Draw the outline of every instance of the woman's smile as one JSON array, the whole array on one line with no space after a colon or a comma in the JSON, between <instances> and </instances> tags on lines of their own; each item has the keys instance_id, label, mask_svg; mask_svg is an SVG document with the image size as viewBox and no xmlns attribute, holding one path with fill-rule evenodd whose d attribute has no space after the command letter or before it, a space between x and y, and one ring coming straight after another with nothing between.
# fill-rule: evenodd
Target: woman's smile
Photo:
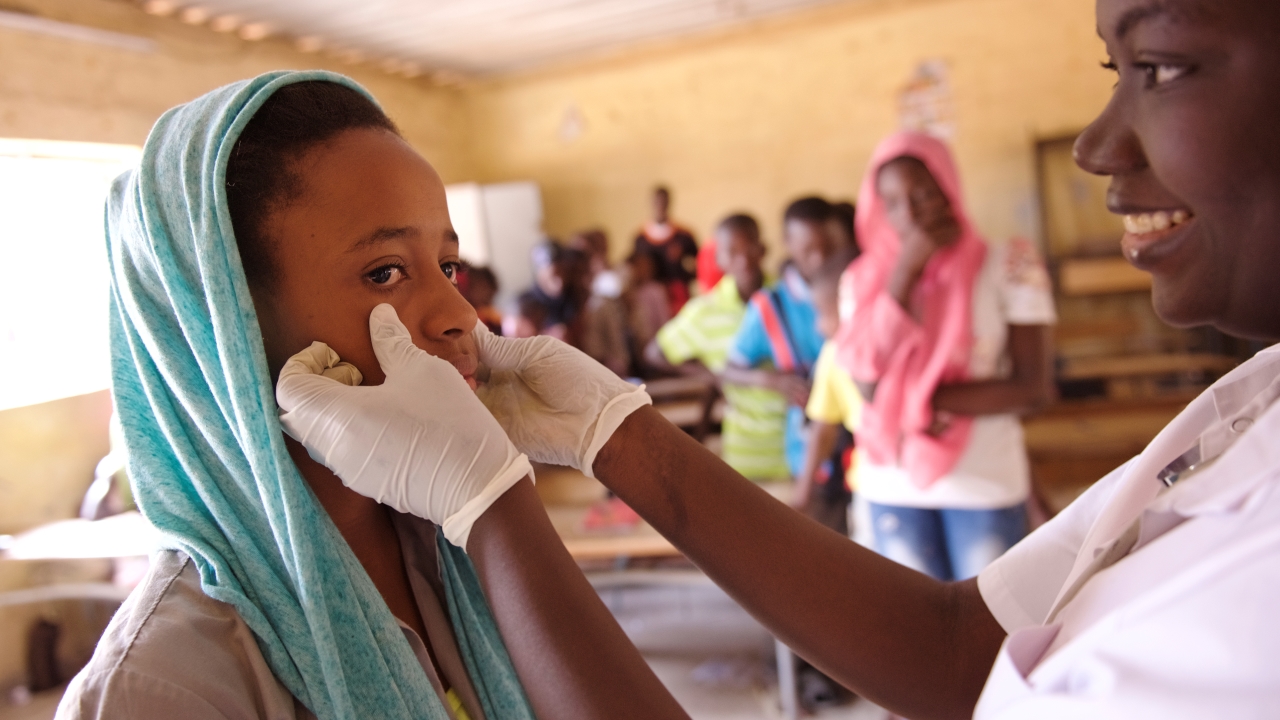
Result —
<instances>
[{"instance_id":1,"label":"woman's smile","mask_svg":"<svg viewBox=\"0 0 1280 720\"><path fill-rule=\"evenodd\" d=\"M1187 209L1174 209L1142 212L1128 212L1122 214L1125 231L1121 241L1122 252L1127 260L1136 267L1148 271L1176 253L1183 239L1193 235L1196 229L1195 216Z\"/></svg>"}]
</instances>

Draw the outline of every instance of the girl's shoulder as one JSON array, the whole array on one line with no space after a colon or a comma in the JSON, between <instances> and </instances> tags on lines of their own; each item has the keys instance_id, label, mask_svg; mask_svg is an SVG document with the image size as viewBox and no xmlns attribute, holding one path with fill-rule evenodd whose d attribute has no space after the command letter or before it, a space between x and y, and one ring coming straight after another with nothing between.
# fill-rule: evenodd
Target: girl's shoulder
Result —
<instances>
[{"instance_id":1,"label":"girl's shoulder","mask_svg":"<svg viewBox=\"0 0 1280 720\"><path fill-rule=\"evenodd\" d=\"M272 674L249 628L233 607L203 594L195 564L182 552L169 550L154 554L149 572L113 617L87 666L72 680L59 707L58 718L196 718L259 717L277 720L312 717Z\"/></svg>"}]
</instances>

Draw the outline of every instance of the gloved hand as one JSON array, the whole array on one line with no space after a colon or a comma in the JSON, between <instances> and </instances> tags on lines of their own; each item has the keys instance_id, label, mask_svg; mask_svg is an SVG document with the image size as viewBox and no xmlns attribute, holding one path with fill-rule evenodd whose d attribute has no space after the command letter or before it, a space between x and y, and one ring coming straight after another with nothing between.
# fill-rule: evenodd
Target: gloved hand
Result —
<instances>
[{"instance_id":1,"label":"gloved hand","mask_svg":"<svg viewBox=\"0 0 1280 720\"><path fill-rule=\"evenodd\" d=\"M537 461L577 468L589 477L594 477L592 466L599 451L629 414L652 401L643 388L630 384L582 352L558 340L547 336L519 339L494 336L481 322L473 331L479 350L480 361L491 369L490 377L477 394L519 448Z\"/></svg>"},{"instance_id":2,"label":"gloved hand","mask_svg":"<svg viewBox=\"0 0 1280 720\"><path fill-rule=\"evenodd\" d=\"M284 431L304 445L311 456L334 472L347 487L402 512L414 514L438 523L449 541L464 549L473 523L499 496L532 471L527 457L519 453L493 416L484 407L452 364L429 354L415 346L391 305L381 304L370 314L370 331L374 352L387 378L381 386L354 387L321 373L337 364L338 356L320 342L289 360L282 369L276 391ZM357 373L344 379L359 381Z\"/></svg>"}]
</instances>

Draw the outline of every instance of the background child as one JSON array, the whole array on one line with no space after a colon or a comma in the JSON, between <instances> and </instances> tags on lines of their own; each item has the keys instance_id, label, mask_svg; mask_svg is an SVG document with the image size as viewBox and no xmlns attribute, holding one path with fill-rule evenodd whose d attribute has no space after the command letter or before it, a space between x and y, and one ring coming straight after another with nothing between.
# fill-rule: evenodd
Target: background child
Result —
<instances>
[{"instance_id":1,"label":"background child","mask_svg":"<svg viewBox=\"0 0 1280 720\"><path fill-rule=\"evenodd\" d=\"M819 332L826 340L814 368L813 386L804 412L811 422L806 452L800 473L796 477L796 490L792 504L823 524L848 535L853 528L848 511L853 485L845 479L852 480L851 451L863 400L852 378L835 362L836 346L832 340L839 325L838 290L841 275L854 256L854 252L847 250L838 253L821 268L811 285Z\"/></svg>"},{"instance_id":2,"label":"background child","mask_svg":"<svg viewBox=\"0 0 1280 720\"><path fill-rule=\"evenodd\" d=\"M665 187L659 186L654 189L651 199L653 219L642 227L635 238L634 252L650 252L656 262L655 277L666 289L671 312L678 312L690 296L689 283L695 278L698 250L696 242L691 232L670 219L671 192Z\"/></svg>"},{"instance_id":3,"label":"background child","mask_svg":"<svg viewBox=\"0 0 1280 720\"><path fill-rule=\"evenodd\" d=\"M480 321L484 322L491 332L502 335L502 315L492 303L499 289L497 277L489 267L484 266L469 267L461 277L460 287L464 296L476 311Z\"/></svg>"},{"instance_id":4,"label":"background child","mask_svg":"<svg viewBox=\"0 0 1280 720\"><path fill-rule=\"evenodd\" d=\"M628 324L635 352L640 353L651 342L661 327L672 318L667 286L658 278L659 260L654 250L638 247L628 259L630 279L625 298L628 308Z\"/></svg>"},{"instance_id":5,"label":"background child","mask_svg":"<svg viewBox=\"0 0 1280 720\"><path fill-rule=\"evenodd\" d=\"M768 480L789 477L784 448L786 401L780 394L770 390L724 382L718 377L725 367L730 347L746 312L748 299L762 287L764 278L761 265L765 252L755 218L738 213L722 220L715 233L719 264L726 274L708 293L691 299L675 318L664 326L644 352L650 365L667 371L710 378L719 383L727 403L722 428L722 455L725 462L749 479Z\"/></svg>"},{"instance_id":6,"label":"background child","mask_svg":"<svg viewBox=\"0 0 1280 720\"><path fill-rule=\"evenodd\" d=\"M751 298L741 326L731 347L723 379L739 384L770 389L781 393L789 403L786 436L786 455L791 477L799 475L805 450L804 408L809 399L811 373L824 341L817 329L816 312L812 302L809 282L834 253L835 241L831 232L832 206L822 198L808 197L793 202L784 213L784 243L790 256L775 287L760 290Z\"/></svg>"}]
</instances>

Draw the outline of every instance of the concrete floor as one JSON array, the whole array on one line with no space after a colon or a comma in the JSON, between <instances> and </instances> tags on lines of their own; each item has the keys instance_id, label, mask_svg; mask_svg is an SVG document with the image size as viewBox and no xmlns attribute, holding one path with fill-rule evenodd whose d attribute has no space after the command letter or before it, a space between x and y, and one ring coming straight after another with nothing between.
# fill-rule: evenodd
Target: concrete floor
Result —
<instances>
[{"instance_id":1,"label":"concrete floor","mask_svg":"<svg viewBox=\"0 0 1280 720\"><path fill-rule=\"evenodd\" d=\"M606 604L659 677L694 720L746 720L782 718L777 689L774 643L769 633L704 576L695 571L658 571L589 574ZM886 711L860 698L845 706L826 710L813 717L847 720L883 720Z\"/></svg>"},{"instance_id":2,"label":"concrete floor","mask_svg":"<svg viewBox=\"0 0 1280 720\"><path fill-rule=\"evenodd\" d=\"M757 720L781 718L772 640L768 633L710 581L694 570L639 570L623 572L595 573L590 575L602 598L666 686L694 720ZM15 706L0 699L0 720L51 720L62 691L54 690L32 696L26 705ZM829 720L884 720L886 712L868 702L857 700L844 706L823 711L813 717Z\"/></svg>"}]
</instances>

